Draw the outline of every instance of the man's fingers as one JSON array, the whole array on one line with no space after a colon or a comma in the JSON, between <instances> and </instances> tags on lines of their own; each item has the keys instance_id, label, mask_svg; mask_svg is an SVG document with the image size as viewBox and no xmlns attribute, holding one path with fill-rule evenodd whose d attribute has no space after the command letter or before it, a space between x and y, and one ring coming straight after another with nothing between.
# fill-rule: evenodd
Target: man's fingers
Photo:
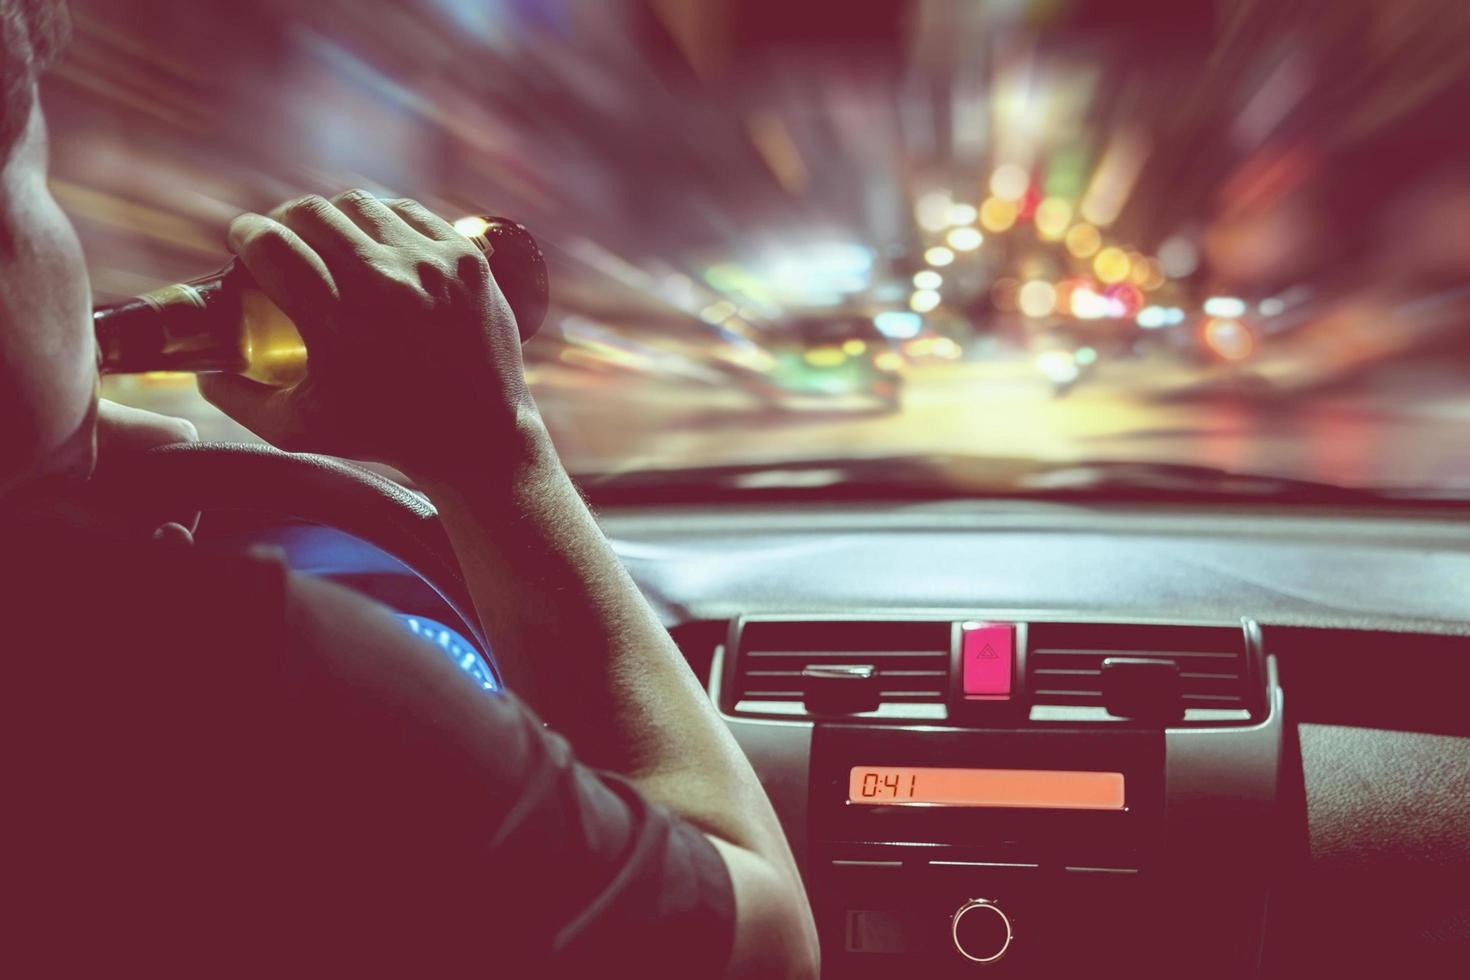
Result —
<instances>
[{"instance_id":1,"label":"man's fingers","mask_svg":"<svg viewBox=\"0 0 1470 980\"><path fill-rule=\"evenodd\" d=\"M272 212L271 217L294 232L318 254L326 266L338 280L350 278L362 268L365 260L379 248L379 244L332 203L317 195L309 195L281 205Z\"/></svg>"},{"instance_id":2,"label":"man's fingers","mask_svg":"<svg viewBox=\"0 0 1470 980\"><path fill-rule=\"evenodd\" d=\"M283 449L293 448L299 438L299 426L289 403L290 391L258 383L238 375L213 373L197 375L198 389L204 398L227 415L267 441Z\"/></svg>"},{"instance_id":3,"label":"man's fingers","mask_svg":"<svg viewBox=\"0 0 1470 980\"><path fill-rule=\"evenodd\" d=\"M410 244L421 239L420 233L376 197L361 189L353 189L334 197L331 203L376 242L391 245Z\"/></svg>"},{"instance_id":4,"label":"man's fingers","mask_svg":"<svg viewBox=\"0 0 1470 980\"><path fill-rule=\"evenodd\" d=\"M101 399L98 404L97 427L98 454L102 457L118 453L127 454L140 453L156 447L178 443L198 441L198 434L194 424L185 419L167 416Z\"/></svg>"},{"instance_id":5,"label":"man's fingers","mask_svg":"<svg viewBox=\"0 0 1470 980\"><path fill-rule=\"evenodd\" d=\"M244 264L260 287L292 320L310 350L327 346L331 340L330 329L337 297L336 285L322 258L291 229L268 217L248 212L237 217L230 225L228 236L229 246Z\"/></svg>"},{"instance_id":6,"label":"man's fingers","mask_svg":"<svg viewBox=\"0 0 1470 980\"><path fill-rule=\"evenodd\" d=\"M407 224L428 238L439 241L461 241L465 239L464 235L457 231L453 225L416 201L409 199L398 199L383 202Z\"/></svg>"}]
</instances>

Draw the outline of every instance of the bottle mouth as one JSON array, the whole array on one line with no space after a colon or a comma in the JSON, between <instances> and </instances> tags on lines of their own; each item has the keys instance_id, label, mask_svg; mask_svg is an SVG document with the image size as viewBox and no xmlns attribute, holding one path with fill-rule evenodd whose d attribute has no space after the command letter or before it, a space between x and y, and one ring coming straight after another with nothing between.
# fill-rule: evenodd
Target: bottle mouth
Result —
<instances>
[{"instance_id":1,"label":"bottle mouth","mask_svg":"<svg viewBox=\"0 0 1470 980\"><path fill-rule=\"evenodd\" d=\"M504 216L477 216L484 226L467 229L476 232L466 236L485 252L495 279L514 314L522 343L528 340L542 327L549 305L549 275L544 255L537 241L523 225Z\"/></svg>"}]
</instances>

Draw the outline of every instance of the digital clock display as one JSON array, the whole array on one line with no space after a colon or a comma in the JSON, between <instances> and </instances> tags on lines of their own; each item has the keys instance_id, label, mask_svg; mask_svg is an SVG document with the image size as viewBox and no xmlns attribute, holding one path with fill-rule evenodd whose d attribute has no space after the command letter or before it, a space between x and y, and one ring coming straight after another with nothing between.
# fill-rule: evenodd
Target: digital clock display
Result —
<instances>
[{"instance_id":1,"label":"digital clock display","mask_svg":"<svg viewBox=\"0 0 1470 980\"><path fill-rule=\"evenodd\" d=\"M848 801L853 804L1101 810L1121 811L1125 808L1124 775L1116 772L856 766L850 769Z\"/></svg>"}]
</instances>

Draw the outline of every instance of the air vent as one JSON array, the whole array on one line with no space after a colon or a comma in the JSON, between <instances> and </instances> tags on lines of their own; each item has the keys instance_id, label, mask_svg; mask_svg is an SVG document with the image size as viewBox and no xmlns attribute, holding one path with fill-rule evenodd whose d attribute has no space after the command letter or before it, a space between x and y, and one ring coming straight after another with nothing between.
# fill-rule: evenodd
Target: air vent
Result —
<instances>
[{"instance_id":1,"label":"air vent","mask_svg":"<svg viewBox=\"0 0 1470 980\"><path fill-rule=\"evenodd\" d=\"M951 638L950 622L869 620L855 621L747 620L740 622L731 646L735 652L733 668L727 672L726 706L742 713L805 714L802 670L811 665L866 665L876 669L881 706L875 714L880 717L933 719L945 717Z\"/></svg>"},{"instance_id":2,"label":"air vent","mask_svg":"<svg viewBox=\"0 0 1470 980\"><path fill-rule=\"evenodd\" d=\"M1111 657L1136 657L1172 660L1180 670L1186 722L1242 721L1249 719L1257 701L1252 689L1252 672L1246 644L1246 631L1239 627L1050 623L1030 624L1027 658L1028 689L1031 705L1089 709L1105 717L1100 681L1103 661ZM1032 719L1086 717L1085 713L1049 712L1043 707L1032 707Z\"/></svg>"}]
</instances>

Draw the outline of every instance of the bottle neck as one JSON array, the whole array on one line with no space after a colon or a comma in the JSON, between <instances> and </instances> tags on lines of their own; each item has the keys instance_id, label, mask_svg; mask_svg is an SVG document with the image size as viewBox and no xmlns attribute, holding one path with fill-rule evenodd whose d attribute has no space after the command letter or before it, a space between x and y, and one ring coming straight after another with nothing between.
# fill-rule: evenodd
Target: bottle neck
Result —
<instances>
[{"instance_id":1,"label":"bottle neck","mask_svg":"<svg viewBox=\"0 0 1470 980\"><path fill-rule=\"evenodd\" d=\"M223 270L194 281L167 286L123 302L93 311L101 374L120 374L159 371L242 371L247 365L241 321L240 277L233 262Z\"/></svg>"}]
</instances>

